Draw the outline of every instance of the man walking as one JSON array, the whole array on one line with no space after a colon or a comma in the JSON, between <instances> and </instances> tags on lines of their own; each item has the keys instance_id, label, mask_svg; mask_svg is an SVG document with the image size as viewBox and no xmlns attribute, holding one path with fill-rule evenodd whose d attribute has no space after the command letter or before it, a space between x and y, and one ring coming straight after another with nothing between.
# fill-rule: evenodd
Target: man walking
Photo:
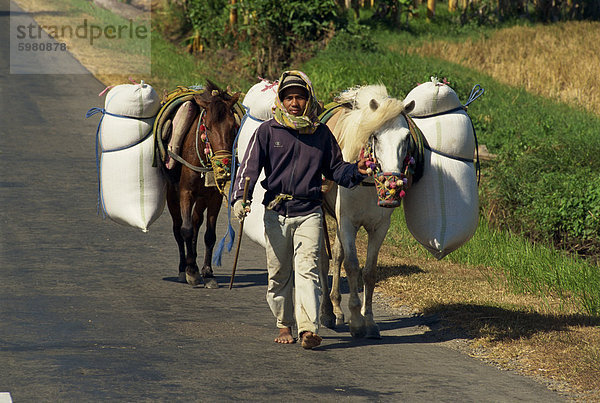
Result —
<instances>
[{"instance_id":1,"label":"man walking","mask_svg":"<svg viewBox=\"0 0 600 403\"><path fill-rule=\"evenodd\" d=\"M244 177L250 177L248 192L251 196L259 174L263 168L267 179L260 183L266 190L263 203L266 207L264 219L268 276L267 302L276 319L279 333L274 342L285 344L295 343L291 327L296 323L302 348L311 349L321 344L321 338L318 334L321 289L318 264L323 234L323 221L321 184L323 176L345 187L357 186L366 176L366 160L362 159L356 163L344 162L339 146L329 128L318 120L318 104L310 79L302 71L285 71L280 78L278 92L273 109L274 117L259 126L251 140L236 177L231 201L234 213L240 219L248 213L250 203L242 204Z\"/></svg>"}]
</instances>

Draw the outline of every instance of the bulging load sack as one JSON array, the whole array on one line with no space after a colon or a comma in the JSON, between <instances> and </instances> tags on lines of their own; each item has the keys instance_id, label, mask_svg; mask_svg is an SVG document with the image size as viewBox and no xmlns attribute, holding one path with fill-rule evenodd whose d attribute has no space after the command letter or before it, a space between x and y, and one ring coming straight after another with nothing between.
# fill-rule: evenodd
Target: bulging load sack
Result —
<instances>
[{"instance_id":1,"label":"bulging load sack","mask_svg":"<svg viewBox=\"0 0 600 403\"><path fill-rule=\"evenodd\" d=\"M107 216L118 223L135 227L145 231L163 212L166 200L166 182L158 167L153 167L152 163L154 155L154 139L152 134L143 141L130 147L114 152L102 152L100 161L101 205Z\"/></svg>"},{"instance_id":2,"label":"bulging load sack","mask_svg":"<svg viewBox=\"0 0 600 403\"><path fill-rule=\"evenodd\" d=\"M415 107L411 114L412 117L424 117L430 115L446 112L463 106L454 90L450 86L438 81L436 77L432 77L430 81L419 85L409 92L404 100L405 104L415 101Z\"/></svg>"},{"instance_id":3,"label":"bulging load sack","mask_svg":"<svg viewBox=\"0 0 600 403\"><path fill-rule=\"evenodd\" d=\"M160 98L152 87L142 81L140 84L124 84L115 86L107 93L105 101L105 110L112 114L121 115L134 118L153 118L158 112L161 106L161 102Z\"/></svg>"},{"instance_id":4,"label":"bulging load sack","mask_svg":"<svg viewBox=\"0 0 600 403\"><path fill-rule=\"evenodd\" d=\"M274 83L264 80L252 86L246 94L242 103L246 108L248 113L253 117L261 121L265 121L270 119L273 117L272 112L272 107L274 106L274 102L277 95L278 85L277 81Z\"/></svg>"},{"instance_id":5,"label":"bulging load sack","mask_svg":"<svg viewBox=\"0 0 600 403\"><path fill-rule=\"evenodd\" d=\"M273 117L272 110L277 92L278 87L276 83L271 83L265 80L253 85L246 94L242 103L248 112L244 117L238 138L238 157L241 161L243 159L256 130L263 122ZM264 196L265 190L260 184L265 178L264 171L261 171L252 195L251 210L244 220L244 233L253 241L265 247L264 226L264 206L262 203ZM235 181L243 181L244 173L237 171Z\"/></svg>"},{"instance_id":6,"label":"bulging load sack","mask_svg":"<svg viewBox=\"0 0 600 403\"><path fill-rule=\"evenodd\" d=\"M454 91L448 86L434 80L430 83L422 84L408 94L405 101L416 100L415 108L420 114L410 115L427 140L429 147L425 151L425 161L423 177L407 191L403 204L407 227L415 239L439 260L466 243L475 233L479 218L478 191L476 169L473 158L476 145L475 133L470 119L459 101ZM425 105L419 109L419 100Z\"/></svg>"},{"instance_id":7,"label":"bulging load sack","mask_svg":"<svg viewBox=\"0 0 600 403\"><path fill-rule=\"evenodd\" d=\"M436 259L441 259L467 242L475 233L478 223L478 190L475 169L472 162L467 162L453 159L425 150L424 174L420 180L409 189L403 201L404 210L407 227L415 239L427 249Z\"/></svg>"},{"instance_id":8,"label":"bulging load sack","mask_svg":"<svg viewBox=\"0 0 600 403\"><path fill-rule=\"evenodd\" d=\"M147 231L149 226L162 214L166 201L166 181L158 166L153 166L155 154L153 133L152 131L154 119L160 108L160 98L151 86L142 82L138 84L124 84L112 88L106 96L104 110L94 108L88 112L88 117L97 112L103 113L97 132L97 141L99 157L99 192L100 204L105 214L115 222L135 227Z\"/></svg>"}]
</instances>

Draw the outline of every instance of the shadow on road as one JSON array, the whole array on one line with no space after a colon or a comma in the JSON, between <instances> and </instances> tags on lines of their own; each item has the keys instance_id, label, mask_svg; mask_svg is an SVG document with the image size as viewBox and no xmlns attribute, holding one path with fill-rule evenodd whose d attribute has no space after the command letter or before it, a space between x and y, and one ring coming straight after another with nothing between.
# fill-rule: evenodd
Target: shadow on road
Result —
<instances>
[{"instance_id":1,"label":"shadow on road","mask_svg":"<svg viewBox=\"0 0 600 403\"><path fill-rule=\"evenodd\" d=\"M247 269L240 273L236 273L233 284L233 288L244 288L260 286L267 287L267 275L266 271L257 269ZM228 286L231 279L230 275L215 275L216 279L221 287ZM173 276L171 277L162 277L163 281L179 283L178 277ZM255 273L246 273L249 271L257 272ZM180 283L186 285L186 283Z\"/></svg>"}]
</instances>

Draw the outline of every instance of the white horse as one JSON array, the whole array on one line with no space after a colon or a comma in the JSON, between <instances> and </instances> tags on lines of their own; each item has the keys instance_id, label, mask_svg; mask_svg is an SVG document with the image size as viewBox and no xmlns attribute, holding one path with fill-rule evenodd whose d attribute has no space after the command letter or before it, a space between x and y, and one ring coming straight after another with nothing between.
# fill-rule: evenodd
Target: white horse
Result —
<instances>
[{"instance_id":1,"label":"white horse","mask_svg":"<svg viewBox=\"0 0 600 403\"><path fill-rule=\"evenodd\" d=\"M411 136L406 116L414 106L414 101L406 106L402 101L389 97L384 85L370 85L351 89L342 93L337 100L341 105L336 112L332 112L327 122L338 142L346 161L356 161L365 150L371 155L373 175L362 184L352 189L334 186L324 195L324 210L335 217L337 224L337 235L333 250L333 260L334 266L331 296L328 289L329 262L324 252L321 259L321 281L323 289L323 298L321 306L321 323L329 328L344 324L344 316L340 306L339 278L342 261L347 275L350 291L349 307L351 315L348 326L353 337L380 338L379 329L373 318L372 299L376 278L377 256L390 225L390 219L393 209L380 207L398 207L404 190L407 186L406 181L401 182L407 167ZM238 155L242 158L252 135L261 122L270 117L268 113L277 93L277 86L263 81L252 87L242 102L248 109L248 115L240 133L238 144ZM265 246L262 202L265 190L260 186L256 186L252 198L251 211L245 219L244 232L254 241ZM364 227L368 235L368 247L365 267L362 271L364 286L364 297L362 304L359 295L359 279L360 271L355 242L359 227Z\"/></svg>"}]
</instances>

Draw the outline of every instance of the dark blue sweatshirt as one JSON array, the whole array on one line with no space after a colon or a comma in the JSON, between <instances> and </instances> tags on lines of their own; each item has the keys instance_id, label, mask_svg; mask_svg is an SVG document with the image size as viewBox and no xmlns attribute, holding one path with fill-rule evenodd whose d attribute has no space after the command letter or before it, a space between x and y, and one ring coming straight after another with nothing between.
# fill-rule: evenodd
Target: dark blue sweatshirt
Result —
<instances>
[{"instance_id":1,"label":"dark blue sweatshirt","mask_svg":"<svg viewBox=\"0 0 600 403\"><path fill-rule=\"evenodd\" d=\"M281 125L271 118L259 126L253 136L236 175L231 201L231 205L243 197L244 177L250 177L248 195L252 195L259 174L264 168L266 179L260 183L266 190L263 203L266 207L280 193L294 196L292 200L284 200L272 209L280 214L291 217L304 215L314 212L320 207L322 199L321 187L322 183L322 176L348 188L356 186L367 176L359 173L356 163L344 162L339 145L328 127L322 123L313 134L301 134L297 131Z\"/></svg>"}]
</instances>

